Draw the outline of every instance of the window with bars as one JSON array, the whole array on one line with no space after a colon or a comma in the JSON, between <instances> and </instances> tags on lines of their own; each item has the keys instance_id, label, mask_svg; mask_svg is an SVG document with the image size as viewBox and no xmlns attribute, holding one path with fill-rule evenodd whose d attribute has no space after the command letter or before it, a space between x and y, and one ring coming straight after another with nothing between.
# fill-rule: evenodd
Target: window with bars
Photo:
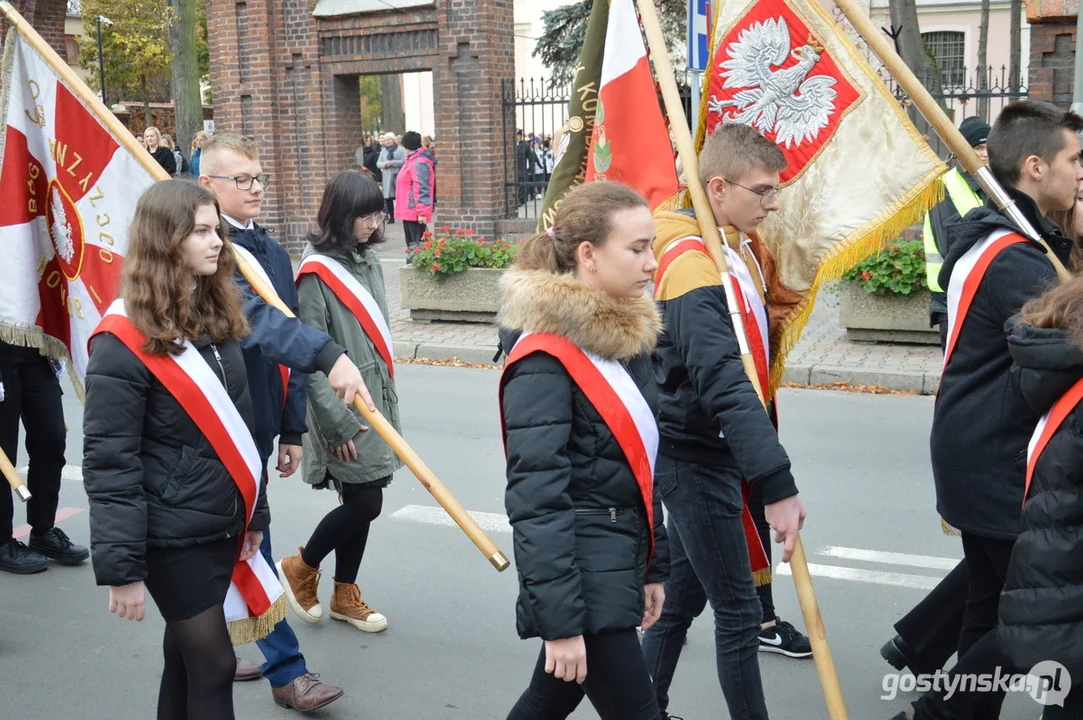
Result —
<instances>
[{"instance_id":1,"label":"window with bars","mask_svg":"<svg viewBox=\"0 0 1083 720\"><path fill-rule=\"evenodd\" d=\"M940 72L941 83L945 87L956 87L965 85L965 33L954 31L938 31L921 34L927 49L932 55Z\"/></svg>"}]
</instances>

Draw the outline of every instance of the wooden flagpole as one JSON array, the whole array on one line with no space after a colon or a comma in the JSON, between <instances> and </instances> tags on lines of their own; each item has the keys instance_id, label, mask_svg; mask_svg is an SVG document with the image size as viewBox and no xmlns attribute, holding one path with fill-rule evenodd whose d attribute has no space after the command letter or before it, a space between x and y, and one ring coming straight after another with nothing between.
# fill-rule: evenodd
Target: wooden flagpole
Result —
<instances>
[{"instance_id":1,"label":"wooden flagpole","mask_svg":"<svg viewBox=\"0 0 1083 720\"><path fill-rule=\"evenodd\" d=\"M0 449L0 469L11 488L23 503L27 502L31 498L31 494L14 467L7 455Z\"/></svg>"},{"instance_id":2,"label":"wooden flagpole","mask_svg":"<svg viewBox=\"0 0 1083 720\"><path fill-rule=\"evenodd\" d=\"M637 0L643 28L648 42L670 123L684 170L688 189L705 246L721 274L723 288L729 298L733 298L732 284L721 242L721 236L708 198L698 176L698 159L686 119L653 0ZM790 564L830 720L845 720L848 716L807 563L802 541L798 534ZM761 400L765 404L765 391L760 385L741 316L739 302L730 302L730 311L736 336L740 345L742 362L745 372Z\"/></svg>"},{"instance_id":3,"label":"wooden flagpole","mask_svg":"<svg viewBox=\"0 0 1083 720\"><path fill-rule=\"evenodd\" d=\"M401 459L498 571L504 571L510 564L506 556L486 534L474 519L462 506L379 411L370 411L357 395L352 401L365 420ZM131 133L14 8L9 2L0 2L0 11L11 24L50 65L53 69L99 119L130 154L134 156L156 180L169 180L170 176L137 141ZM240 272L264 301L291 318L296 317L262 279L238 254L234 253ZM13 469L10 476L4 466L6 459L0 461L0 468L14 488L12 477L18 478Z\"/></svg>"},{"instance_id":4,"label":"wooden flagpole","mask_svg":"<svg viewBox=\"0 0 1083 720\"><path fill-rule=\"evenodd\" d=\"M895 50L893 46L854 0L833 0L859 34L880 59L917 108L971 176L973 176L1006 216L1013 221L1023 234L1041 245L1055 268L1061 283L1071 278L1071 274L1027 219L996 179L989 168L980 159L970 145Z\"/></svg>"}]
</instances>

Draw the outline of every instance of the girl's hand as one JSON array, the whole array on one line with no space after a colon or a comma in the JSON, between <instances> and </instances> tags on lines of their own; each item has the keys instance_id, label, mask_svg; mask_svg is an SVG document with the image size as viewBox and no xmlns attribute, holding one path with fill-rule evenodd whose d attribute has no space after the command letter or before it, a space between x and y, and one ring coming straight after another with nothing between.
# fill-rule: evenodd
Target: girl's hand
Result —
<instances>
[{"instance_id":1,"label":"girl's hand","mask_svg":"<svg viewBox=\"0 0 1083 720\"><path fill-rule=\"evenodd\" d=\"M244 542L241 549L239 560L245 562L254 556L259 550L262 543L263 535L263 531L246 531Z\"/></svg>"},{"instance_id":2,"label":"girl's hand","mask_svg":"<svg viewBox=\"0 0 1083 720\"><path fill-rule=\"evenodd\" d=\"M645 606L641 629L645 631L654 624L659 619L665 597L664 588L662 583L650 583L645 586Z\"/></svg>"},{"instance_id":3,"label":"girl's hand","mask_svg":"<svg viewBox=\"0 0 1083 720\"><path fill-rule=\"evenodd\" d=\"M583 635L575 637L555 640L546 640L544 644L546 657L545 672L568 682L574 681L581 684L585 679L587 674L586 653Z\"/></svg>"},{"instance_id":4,"label":"girl's hand","mask_svg":"<svg viewBox=\"0 0 1083 720\"><path fill-rule=\"evenodd\" d=\"M330 445L329 448L333 455L342 462L356 461L359 457L352 439L341 445Z\"/></svg>"},{"instance_id":5,"label":"girl's hand","mask_svg":"<svg viewBox=\"0 0 1083 720\"><path fill-rule=\"evenodd\" d=\"M110 587L109 594L109 612L117 615L123 619L141 621L145 618L145 587L143 581L139 581L127 585Z\"/></svg>"}]
</instances>

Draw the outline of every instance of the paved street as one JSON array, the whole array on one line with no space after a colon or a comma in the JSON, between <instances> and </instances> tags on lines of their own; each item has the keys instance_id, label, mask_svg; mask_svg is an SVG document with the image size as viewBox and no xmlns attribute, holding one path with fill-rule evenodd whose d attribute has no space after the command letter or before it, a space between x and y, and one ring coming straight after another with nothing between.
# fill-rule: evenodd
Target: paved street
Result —
<instances>
[{"instance_id":1,"label":"paved street","mask_svg":"<svg viewBox=\"0 0 1083 720\"><path fill-rule=\"evenodd\" d=\"M845 329L839 326L838 295L830 286L822 291L800 341L788 358L785 381L803 385L846 383L853 385L878 385L889 389L929 395L934 393L939 382L942 357L938 346L855 342L847 339ZM437 322L425 323L411 321L408 310L401 309L398 271L403 263L405 245L400 224L387 225L387 243L378 250L383 260L396 356L438 359L456 357L466 362L490 363L497 347L497 334L494 326L472 323Z\"/></svg>"},{"instance_id":2,"label":"paved street","mask_svg":"<svg viewBox=\"0 0 1083 720\"><path fill-rule=\"evenodd\" d=\"M889 703L879 699L886 666L877 655L897 615L911 606L960 554L959 540L942 536L935 513L926 444L933 399L785 389L780 396L782 431L810 517L803 535L834 657L852 718L888 718L901 708L904 696ZM347 687L345 698L310 717L403 720L501 720L526 684L540 643L519 641L514 630L515 569L498 575L459 530L447 526L432 497L403 469L387 492L383 516L374 526L359 580L366 599L390 618L387 632L367 636L334 621L311 627L290 616L312 669L324 680ZM160 668L161 619L153 609L142 624L120 621L106 612L106 590L94 586L91 569L54 567L38 576L0 576L0 717L24 720L130 720L153 717ZM497 371L402 365L399 376L405 436L466 508L476 513L498 545L511 556L511 537L502 518L503 458L496 409ZM696 621L673 687L671 711L687 720L727 718L716 678L710 617ZM786 720L826 718L813 661L770 655L760 657L772 717ZM291 554L335 501L330 493L313 491L296 479L280 480L272 470L271 499L276 556ZM87 505L77 466L68 469L61 497L62 527L78 542L88 542ZM237 717L247 720L274 720L292 716L273 705L267 685L261 682L236 686ZM65 397L70 429L68 463L78 466L81 454L81 406L71 392ZM790 578L779 574L775 598L781 615L803 627ZM1026 696L1009 698L1003 719L1034 720L1041 709ZM333 565L327 563L320 595L329 598ZM261 659L254 645L239 650L249 660ZM597 717L585 704L574 718Z\"/></svg>"}]
</instances>

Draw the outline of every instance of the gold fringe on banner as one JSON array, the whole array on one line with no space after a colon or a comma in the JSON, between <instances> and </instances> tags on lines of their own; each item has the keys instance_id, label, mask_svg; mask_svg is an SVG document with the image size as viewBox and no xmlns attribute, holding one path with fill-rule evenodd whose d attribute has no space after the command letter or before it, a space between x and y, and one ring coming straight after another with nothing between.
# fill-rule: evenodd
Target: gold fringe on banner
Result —
<instances>
[{"instance_id":1,"label":"gold fringe on banner","mask_svg":"<svg viewBox=\"0 0 1083 720\"><path fill-rule=\"evenodd\" d=\"M859 263L893 243L910 226L921 221L929 210L943 199L945 190L940 178L942 169L936 169L899 201L888 207L848 240L841 241L819 263L819 268L813 283L804 298L782 322L777 343L773 351L770 395L774 395L784 374L786 358L796 345L811 315L817 295L825 284L841 279L845 273Z\"/></svg>"},{"instance_id":2,"label":"gold fringe on banner","mask_svg":"<svg viewBox=\"0 0 1083 720\"><path fill-rule=\"evenodd\" d=\"M961 536L962 532L952 526L945 520L941 517L941 528L944 535L951 536Z\"/></svg>"},{"instance_id":3,"label":"gold fringe on banner","mask_svg":"<svg viewBox=\"0 0 1083 720\"><path fill-rule=\"evenodd\" d=\"M760 587L772 583L772 572L770 567L759 570L753 571L753 579L756 587Z\"/></svg>"},{"instance_id":4,"label":"gold fringe on banner","mask_svg":"<svg viewBox=\"0 0 1083 720\"><path fill-rule=\"evenodd\" d=\"M67 347L57 339L45 334L40 326L23 324L5 320L0 322L0 341L13 345L37 349L46 357L57 360L67 360L69 356Z\"/></svg>"},{"instance_id":5,"label":"gold fringe on banner","mask_svg":"<svg viewBox=\"0 0 1083 720\"><path fill-rule=\"evenodd\" d=\"M286 618L288 610L288 605L284 592L278 598L264 614L258 617L251 617L226 623L231 641L234 646L246 645L266 637L280 621Z\"/></svg>"}]
</instances>

